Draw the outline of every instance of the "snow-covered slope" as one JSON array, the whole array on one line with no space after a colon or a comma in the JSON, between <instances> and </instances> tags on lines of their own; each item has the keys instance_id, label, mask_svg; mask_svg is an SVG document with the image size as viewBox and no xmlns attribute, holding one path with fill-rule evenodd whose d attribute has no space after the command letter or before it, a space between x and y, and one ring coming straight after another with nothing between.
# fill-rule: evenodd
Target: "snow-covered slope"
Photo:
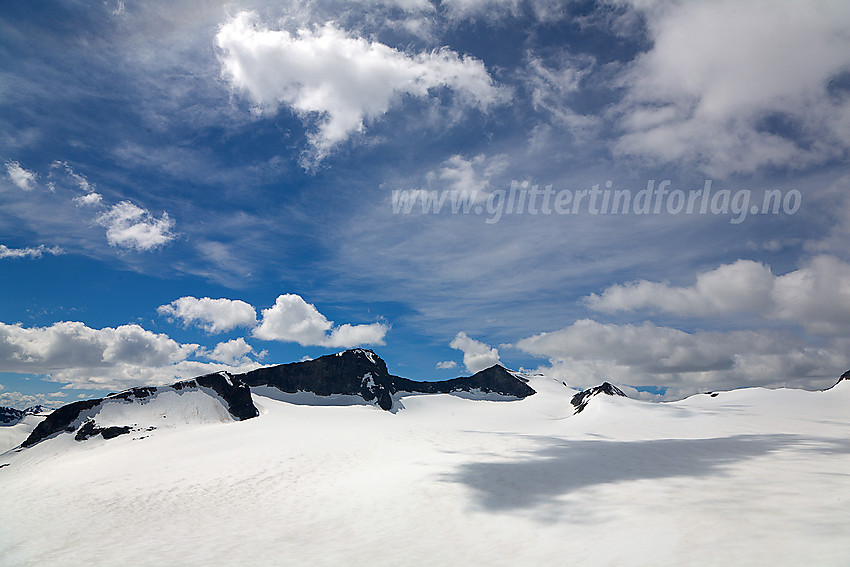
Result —
<instances>
[{"instance_id":1,"label":"snow-covered slope","mask_svg":"<svg viewBox=\"0 0 850 567\"><path fill-rule=\"evenodd\" d=\"M44 418L50 411L40 405L35 405L22 410L18 410L13 408L0 407L0 453L4 452L19 445L29 436L32 431Z\"/></svg>"},{"instance_id":2,"label":"snow-covered slope","mask_svg":"<svg viewBox=\"0 0 850 567\"><path fill-rule=\"evenodd\" d=\"M29 447L54 437L73 434L75 441L84 441L95 436L110 439L133 432L152 431L158 427L249 419L260 414L253 404L248 386L224 372L208 375L162 387L137 387L102 398L77 401L54 410L38 423L22 443L22 447Z\"/></svg>"},{"instance_id":3,"label":"snow-covered slope","mask_svg":"<svg viewBox=\"0 0 850 567\"><path fill-rule=\"evenodd\" d=\"M754 389L695 396L676 403L648 403L619 396L595 395L578 415L571 401L576 391L544 376L527 377L537 394L511 402L466 399L452 394L398 395L403 409L393 413L372 405L335 406L294 404L253 394L262 412L258 418L168 429L76 443L69 434L0 456L0 565L360 565L789 565L847 565L850 536L850 381L823 392Z\"/></svg>"}]
</instances>

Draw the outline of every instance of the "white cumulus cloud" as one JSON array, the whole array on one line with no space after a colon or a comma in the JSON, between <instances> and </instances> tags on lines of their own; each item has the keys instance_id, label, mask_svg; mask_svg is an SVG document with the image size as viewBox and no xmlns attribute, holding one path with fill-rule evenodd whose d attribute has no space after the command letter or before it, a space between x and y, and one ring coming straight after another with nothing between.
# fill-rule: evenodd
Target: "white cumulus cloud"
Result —
<instances>
[{"instance_id":1,"label":"white cumulus cloud","mask_svg":"<svg viewBox=\"0 0 850 567\"><path fill-rule=\"evenodd\" d=\"M387 325L380 323L357 325L344 324L335 327L333 321L330 321L313 306L296 294L283 294L277 298L274 306L263 310L261 323L254 331L254 336L260 339L293 342L306 346L322 346L348 348L363 345L384 345L384 337L389 329Z\"/></svg>"},{"instance_id":2,"label":"white cumulus cloud","mask_svg":"<svg viewBox=\"0 0 850 567\"><path fill-rule=\"evenodd\" d=\"M157 308L158 314L174 319L179 319L186 325L195 325L210 333L217 333L229 331L237 327L244 327L253 328L257 324L256 312L253 306L241 300L222 299L212 299L208 297L198 298L190 296L185 296Z\"/></svg>"},{"instance_id":3,"label":"white cumulus cloud","mask_svg":"<svg viewBox=\"0 0 850 567\"><path fill-rule=\"evenodd\" d=\"M102 195L96 192L92 192L84 195L78 196L73 199L74 203L79 207L94 206L98 206L102 204Z\"/></svg>"},{"instance_id":4,"label":"white cumulus cloud","mask_svg":"<svg viewBox=\"0 0 850 567\"><path fill-rule=\"evenodd\" d=\"M449 346L463 352L463 362L467 370L472 373L475 373L500 363L500 357L497 349L490 346L482 342L469 337L465 332L461 331L454 337Z\"/></svg>"},{"instance_id":5,"label":"white cumulus cloud","mask_svg":"<svg viewBox=\"0 0 850 567\"><path fill-rule=\"evenodd\" d=\"M44 374L52 381L68 383L71 387L97 389L118 389L146 384L163 384L216 371L243 372L260 366L243 355L234 357L241 344L218 347L218 358L227 362L201 362L191 357L207 354L196 344L181 344L164 334L154 333L134 324L93 329L80 322L58 322L46 327L29 327L0 323L0 372L17 372L29 374Z\"/></svg>"},{"instance_id":6,"label":"white cumulus cloud","mask_svg":"<svg viewBox=\"0 0 850 567\"><path fill-rule=\"evenodd\" d=\"M271 29L261 22L255 12L241 12L221 26L216 38L220 53L223 74L234 88L247 93L259 112L275 113L281 104L288 106L303 119L318 117L317 130L309 135L316 160L320 160L336 145L354 133L364 131L366 122L379 118L404 96L428 97L433 88L447 87L464 97L470 104L484 108L501 100L503 96L480 60L462 56L448 49L409 54L378 42L351 35L331 23L312 29L300 29L295 33Z\"/></svg>"},{"instance_id":7,"label":"white cumulus cloud","mask_svg":"<svg viewBox=\"0 0 850 567\"><path fill-rule=\"evenodd\" d=\"M697 275L695 284L691 286L673 286L668 283L643 280L631 283L611 285L600 294L592 294L585 298L586 305L592 309L604 312L631 311L643 309L683 316L696 316L703 317L752 313L769 320L780 320L800 325L810 333L821 335L846 334L850 329L850 265L832 256L823 255L814 258L803 267L782 275L775 275L769 266L749 260L740 260Z\"/></svg>"},{"instance_id":8,"label":"white cumulus cloud","mask_svg":"<svg viewBox=\"0 0 850 567\"><path fill-rule=\"evenodd\" d=\"M159 218L154 217L149 211L138 206L129 201L121 201L97 217L97 223L107 228L106 236L110 246L146 251L165 245L176 237L172 231L174 222L165 211Z\"/></svg>"},{"instance_id":9,"label":"white cumulus cloud","mask_svg":"<svg viewBox=\"0 0 850 567\"><path fill-rule=\"evenodd\" d=\"M252 362L247 355L254 353L253 348L246 342L244 338L240 337L235 339L217 344L213 350L204 353L205 358L225 364L236 366Z\"/></svg>"},{"instance_id":10,"label":"white cumulus cloud","mask_svg":"<svg viewBox=\"0 0 850 567\"><path fill-rule=\"evenodd\" d=\"M37 186L34 173L23 168L19 162L12 160L5 162L5 164L8 176L16 186L25 191L31 191Z\"/></svg>"},{"instance_id":11,"label":"white cumulus cloud","mask_svg":"<svg viewBox=\"0 0 850 567\"><path fill-rule=\"evenodd\" d=\"M832 384L850 363L847 349L850 343L846 338L836 338L824 343L813 344L787 332L764 330L686 332L675 328L658 326L652 323L618 325L601 323L586 319L559 330L522 339L515 345L520 349L534 355L548 358L551 366L546 372L577 387L592 386L606 380L634 385L653 385L671 388L670 397L679 397L702 391L757 386L825 387Z\"/></svg>"},{"instance_id":12,"label":"white cumulus cloud","mask_svg":"<svg viewBox=\"0 0 850 567\"><path fill-rule=\"evenodd\" d=\"M456 362L452 360L447 360L449 361L441 361L436 364L436 368L439 369L450 369L455 368L458 366Z\"/></svg>"},{"instance_id":13,"label":"white cumulus cloud","mask_svg":"<svg viewBox=\"0 0 850 567\"><path fill-rule=\"evenodd\" d=\"M63 399L68 395L64 392L60 392L26 394L16 391L11 391L7 392L0 392L0 406L6 407L10 407L22 410L33 406L40 405L45 406L45 408L55 408L68 403Z\"/></svg>"}]
</instances>

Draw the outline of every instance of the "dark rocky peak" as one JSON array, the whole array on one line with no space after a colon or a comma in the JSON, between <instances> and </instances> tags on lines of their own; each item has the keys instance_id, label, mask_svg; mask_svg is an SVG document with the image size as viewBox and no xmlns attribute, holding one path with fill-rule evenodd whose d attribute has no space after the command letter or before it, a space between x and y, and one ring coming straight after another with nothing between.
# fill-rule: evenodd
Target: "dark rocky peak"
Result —
<instances>
[{"instance_id":1,"label":"dark rocky peak","mask_svg":"<svg viewBox=\"0 0 850 567\"><path fill-rule=\"evenodd\" d=\"M237 376L242 381L252 387L269 386L286 393L309 392L322 396L328 396L340 394L360 396L368 402L374 402L383 409L388 410L392 408L392 378L389 374L385 362L372 351L367 349L352 349L342 352L324 356L311 360L257 369Z\"/></svg>"},{"instance_id":2,"label":"dark rocky peak","mask_svg":"<svg viewBox=\"0 0 850 567\"><path fill-rule=\"evenodd\" d=\"M608 382L604 382L602 385L587 389L576 394L571 398L571 403L575 408L574 414L577 414L584 410L591 398L595 397L596 395L603 394L613 396L620 396L627 397L625 393L621 390Z\"/></svg>"}]
</instances>

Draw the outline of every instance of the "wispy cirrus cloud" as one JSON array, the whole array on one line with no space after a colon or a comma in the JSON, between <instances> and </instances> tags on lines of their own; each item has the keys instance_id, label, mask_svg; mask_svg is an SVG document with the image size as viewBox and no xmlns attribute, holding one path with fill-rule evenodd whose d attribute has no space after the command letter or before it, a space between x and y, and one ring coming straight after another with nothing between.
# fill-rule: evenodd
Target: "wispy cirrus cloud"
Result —
<instances>
[{"instance_id":1,"label":"wispy cirrus cloud","mask_svg":"<svg viewBox=\"0 0 850 567\"><path fill-rule=\"evenodd\" d=\"M37 247L15 248L10 248L0 243L0 259L11 258L32 258L36 259L41 257L46 254L51 255L61 255L66 252L61 247L53 246L49 247L43 244Z\"/></svg>"}]
</instances>

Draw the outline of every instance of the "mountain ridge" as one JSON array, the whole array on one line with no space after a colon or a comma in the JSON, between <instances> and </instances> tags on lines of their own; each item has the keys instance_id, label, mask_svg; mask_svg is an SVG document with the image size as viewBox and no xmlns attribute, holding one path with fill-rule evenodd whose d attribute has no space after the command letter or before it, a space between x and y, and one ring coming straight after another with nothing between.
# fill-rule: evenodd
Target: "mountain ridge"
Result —
<instances>
[{"instance_id":1,"label":"mountain ridge","mask_svg":"<svg viewBox=\"0 0 850 567\"><path fill-rule=\"evenodd\" d=\"M537 393L522 379L498 364L469 376L434 382L415 381L390 374L384 361L373 350L357 348L309 360L266 367L240 374L213 373L165 386L138 386L99 398L76 401L53 410L30 433L20 446L26 448L64 432L73 433L75 440L82 441L98 436L108 439L135 431L148 431L158 426L141 427L134 422L105 423L100 416L104 411L114 413L114 404L144 405L164 394L180 396L188 392L205 393L219 402L233 420L241 421L258 416L259 412L251 397L252 387L273 387L284 393L308 392L325 397L344 395L356 396L386 411L398 410L394 396L400 393L435 394L479 393L500 395L510 399L521 399Z\"/></svg>"}]
</instances>

